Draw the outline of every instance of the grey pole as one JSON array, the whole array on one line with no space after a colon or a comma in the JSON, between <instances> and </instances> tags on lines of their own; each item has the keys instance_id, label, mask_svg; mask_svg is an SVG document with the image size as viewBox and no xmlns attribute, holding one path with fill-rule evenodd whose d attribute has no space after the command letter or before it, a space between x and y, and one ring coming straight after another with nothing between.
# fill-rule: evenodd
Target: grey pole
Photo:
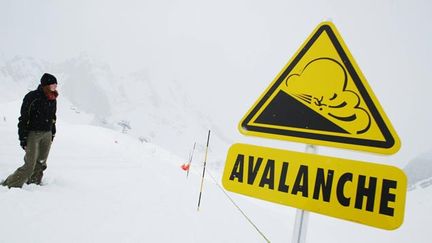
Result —
<instances>
[{"instance_id":1,"label":"grey pole","mask_svg":"<svg viewBox=\"0 0 432 243\"><path fill-rule=\"evenodd\" d=\"M297 209L294 229L292 241L294 243L305 243L306 241L307 225L308 224L309 212L304 210L298 209ZM311 145L306 145L305 153L317 154L317 146Z\"/></svg>"}]
</instances>

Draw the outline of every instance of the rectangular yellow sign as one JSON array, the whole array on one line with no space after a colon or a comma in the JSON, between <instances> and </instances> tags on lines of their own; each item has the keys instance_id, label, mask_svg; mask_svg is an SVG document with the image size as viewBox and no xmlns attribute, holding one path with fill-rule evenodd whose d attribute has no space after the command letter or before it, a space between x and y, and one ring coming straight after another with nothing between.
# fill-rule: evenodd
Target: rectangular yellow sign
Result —
<instances>
[{"instance_id":1,"label":"rectangular yellow sign","mask_svg":"<svg viewBox=\"0 0 432 243\"><path fill-rule=\"evenodd\" d=\"M233 144L228 152L222 182L225 189L252 197L334 217L393 231L403 223L407 183L406 176L403 171L396 167L379 164L351 160L283 150L244 144Z\"/></svg>"}]
</instances>

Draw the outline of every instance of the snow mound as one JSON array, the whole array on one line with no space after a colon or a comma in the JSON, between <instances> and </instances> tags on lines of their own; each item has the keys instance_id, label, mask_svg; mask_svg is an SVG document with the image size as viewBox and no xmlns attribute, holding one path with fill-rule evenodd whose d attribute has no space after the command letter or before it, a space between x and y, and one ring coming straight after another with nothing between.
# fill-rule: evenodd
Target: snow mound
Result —
<instances>
[{"instance_id":1,"label":"snow mound","mask_svg":"<svg viewBox=\"0 0 432 243\"><path fill-rule=\"evenodd\" d=\"M419 156L405 166L404 170L408 178L408 186L409 190L413 190L420 187L424 188L432 185L432 150Z\"/></svg>"}]
</instances>

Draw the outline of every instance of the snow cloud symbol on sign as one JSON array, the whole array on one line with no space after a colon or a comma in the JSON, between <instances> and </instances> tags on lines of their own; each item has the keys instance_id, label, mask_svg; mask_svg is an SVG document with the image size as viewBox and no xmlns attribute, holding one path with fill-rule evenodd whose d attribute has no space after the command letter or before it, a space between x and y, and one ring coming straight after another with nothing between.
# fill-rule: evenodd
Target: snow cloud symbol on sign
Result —
<instances>
[{"instance_id":1,"label":"snow cloud symbol on sign","mask_svg":"<svg viewBox=\"0 0 432 243\"><path fill-rule=\"evenodd\" d=\"M324 57L311 60L303 69L300 73L290 75L285 79L285 84L280 88L289 95L295 98L321 115L339 126L351 134L363 134L367 132L371 125L371 120L370 115L367 110L361 107L361 101L359 95L353 91L347 89L347 73L344 67L337 61L331 58Z\"/></svg>"}]
</instances>

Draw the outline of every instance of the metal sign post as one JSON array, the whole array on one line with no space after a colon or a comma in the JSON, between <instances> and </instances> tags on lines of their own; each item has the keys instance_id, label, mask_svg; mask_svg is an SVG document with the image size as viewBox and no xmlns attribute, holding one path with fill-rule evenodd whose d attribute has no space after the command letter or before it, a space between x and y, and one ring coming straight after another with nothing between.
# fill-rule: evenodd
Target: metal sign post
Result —
<instances>
[{"instance_id":1,"label":"metal sign post","mask_svg":"<svg viewBox=\"0 0 432 243\"><path fill-rule=\"evenodd\" d=\"M307 225L308 224L309 212L304 210L298 209L297 209L294 229L292 241L294 243L305 243L306 241ZM317 146L311 145L306 145L305 153L317 154Z\"/></svg>"}]
</instances>

